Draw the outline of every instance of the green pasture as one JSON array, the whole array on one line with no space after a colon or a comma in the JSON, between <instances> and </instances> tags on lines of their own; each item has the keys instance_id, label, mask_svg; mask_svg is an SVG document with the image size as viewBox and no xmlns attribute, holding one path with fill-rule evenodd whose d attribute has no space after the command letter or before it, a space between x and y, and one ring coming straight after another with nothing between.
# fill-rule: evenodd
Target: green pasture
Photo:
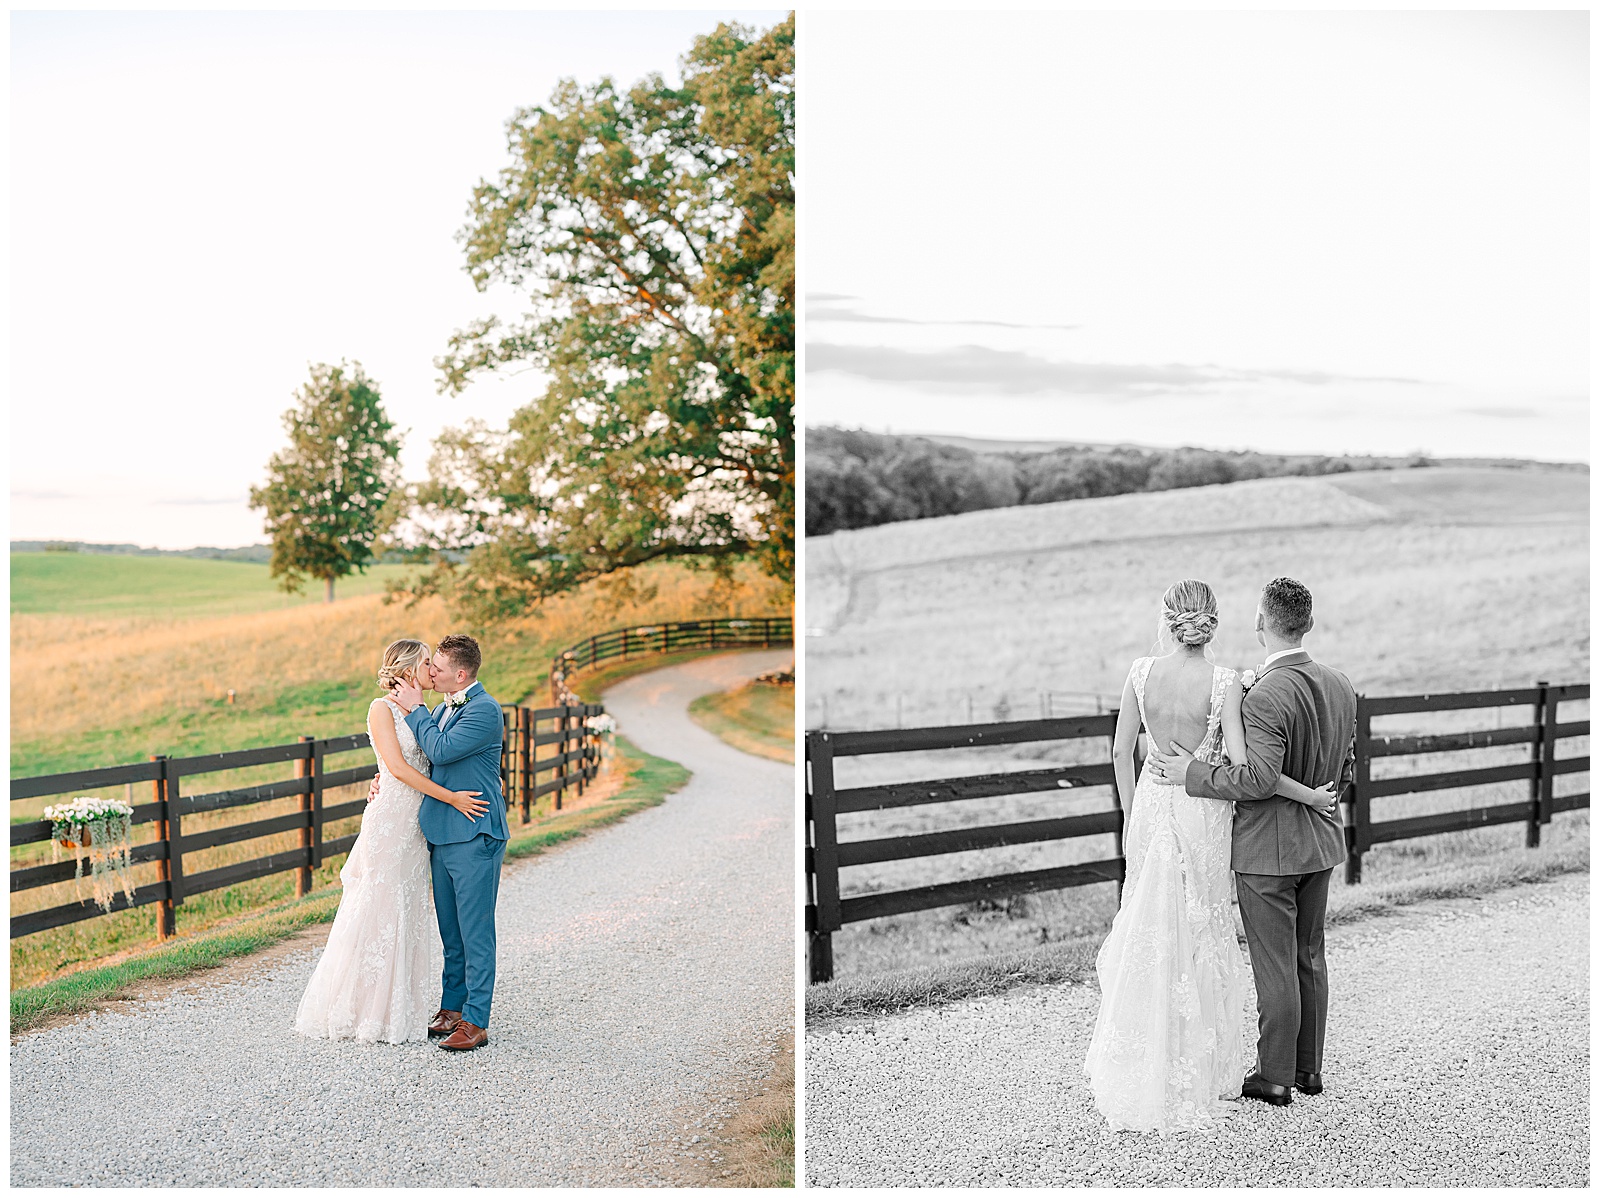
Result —
<instances>
[{"instance_id":1,"label":"green pasture","mask_svg":"<svg viewBox=\"0 0 1600 1198\"><path fill-rule=\"evenodd\" d=\"M322 583L309 580L298 596L283 592L265 564L193 558L103 554L31 552L11 554L11 613L113 618L184 615L198 617L270 610L324 601ZM337 582L336 599L383 592L391 579L408 576L416 567L385 563Z\"/></svg>"}]
</instances>

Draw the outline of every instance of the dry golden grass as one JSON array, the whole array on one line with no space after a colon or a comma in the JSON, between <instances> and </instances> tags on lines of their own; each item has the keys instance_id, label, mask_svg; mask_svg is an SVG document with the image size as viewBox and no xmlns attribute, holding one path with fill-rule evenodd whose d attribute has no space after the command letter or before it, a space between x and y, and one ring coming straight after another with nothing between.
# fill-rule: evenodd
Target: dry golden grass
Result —
<instances>
[{"instance_id":1,"label":"dry golden grass","mask_svg":"<svg viewBox=\"0 0 1600 1198\"><path fill-rule=\"evenodd\" d=\"M291 741L300 733L324 736L354 732L364 725L366 706L377 692L372 679L385 644L403 635L433 641L457 627L437 599L409 608L366 594L334 603L238 614L187 613L173 620L146 616L111 619L42 614L12 616L12 672L26 700L12 705L12 773L19 776L139 760L152 753L187 754ZM637 588L591 586L548 603L540 614L485 635L484 685L503 702L545 703L549 660L558 649L608 627L710 616L781 613L790 607L787 589L748 566L739 568L730 587L709 574L667 564L636 571Z\"/></svg>"},{"instance_id":2,"label":"dry golden grass","mask_svg":"<svg viewBox=\"0 0 1600 1198\"><path fill-rule=\"evenodd\" d=\"M700 696L690 705L690 716L698 723L740 751L790 764L794 763L794 687L752 681L731 691Z\"/></svg>"}]
</instances>

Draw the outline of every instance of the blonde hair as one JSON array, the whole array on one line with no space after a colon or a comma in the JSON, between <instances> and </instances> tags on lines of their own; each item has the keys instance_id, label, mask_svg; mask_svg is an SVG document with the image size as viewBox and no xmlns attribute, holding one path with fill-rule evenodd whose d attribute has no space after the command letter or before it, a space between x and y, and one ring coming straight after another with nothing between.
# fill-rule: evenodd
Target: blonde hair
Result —
<instances>
[{"instance_id":1,"label":"blonde hair","mask_svg":"<svg viewBox=\"0 0 1600 1198\"><path fill-rule=\"evenodd\" d=\"M1162 638L1169 636L1178 644L1191 647L1207 645L1212 639L1218 625L1218 604L1209 585L1197 580L1189 579L1176 583L1167 590L1162 599Z\"/></svg>"},{"instance_id":2,"label":"blonde hair","mask_svg":"<svg viewBox=\"0 0 1600 1198\"><path fill-rule=\"evenodd\" d=\"M425 643L411 638L403 638L393 642L386 647L377 677L377 684L384 689L392 689L405 674L412 671L423 661L431 657L431 648Z\"/></svg>"}]
</instances>

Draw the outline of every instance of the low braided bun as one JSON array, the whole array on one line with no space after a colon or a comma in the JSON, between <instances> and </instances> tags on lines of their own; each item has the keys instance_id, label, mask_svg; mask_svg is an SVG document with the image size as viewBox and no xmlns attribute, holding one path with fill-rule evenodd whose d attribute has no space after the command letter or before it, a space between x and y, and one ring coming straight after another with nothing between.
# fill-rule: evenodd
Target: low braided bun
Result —
<instances>
[{"instance_id":1,"label":"low braided bun","mask_svg":"<svg viewBox=\"0 0 1600 1198\"><path fill-rule=\"evenodd\" d=\"M377 675L377 685L384 690L393 689L395 685L422 662L431 656L431 649L427 644L418 640L406 638L395 641L386 647L381 665Z\"/></svg>"},{"instance_id":2,"label":"low braided bun","mask_svg":"<svg viewBox=\"0 0 1600 1198\"><path fill-rule=\"evenodd\" d=\"M1168 626L1177 642L1189 646L1206 644L1213 638L1218 622L1218 617L1214 614L1201 611L1190 611L1178 613L1168 613L1167 620Z\"/></svg>"},{"instance_id":3,"label":"low braided bun","mask_svg":"<svg viewBox=\"0 0 1600 1198\"><path fill-rule=\"evenodd\" d=\"M1213 638L1219 623L1217 602L1211 588L1203 582L1190 579L1175 584L1164 594L1162 602L1162 617L1166 628L1178 644L1191 647L1207 645Z\"/></svg>"}]
</instances>

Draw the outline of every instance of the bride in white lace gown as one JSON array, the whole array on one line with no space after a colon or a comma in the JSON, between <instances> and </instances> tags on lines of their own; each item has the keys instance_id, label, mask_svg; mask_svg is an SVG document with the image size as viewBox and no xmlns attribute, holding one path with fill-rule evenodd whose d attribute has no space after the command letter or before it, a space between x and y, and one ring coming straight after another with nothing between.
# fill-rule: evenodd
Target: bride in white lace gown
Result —
<instances>
[{"instance_id":1,"label":"bride in white lace gown","mask_svg":"<svg viewBox=\"0 0 1600 1198\"><path fill-rule=\"evenodd\" d=\"M1208 1128L1230 1114L1254 1055L1253 982L1233 929L1231 860L1233 805L1160 783L1148 768L1133 787L1133 749L1141 724L1157 748L1177 740L1203 762L1246 760L1239 673L1213 665L1208 645L1218 624L1216 599L1206 584L1188 579L1171 587L1163 598L1159 648L1172 651L1135 661L1126 684L1114 741L1115 778L1126 816L1124 843L1126 874L1119 911L1096 960L1102 1002L1084 1068L1098 1109L1114 1130L1170 1132ZM1311 804L1327 801L1326 794L1281 777L1276 793Z\"/></svg>"},{"instance_id":2,"label":"bride in white lace gown","mask_svg":"<svg viewBox=\"0 0 1600 1198\"><path fill-rule=\"evenodd\" d=\"M437 1005L443 961L432 896L429 852L417 818L424 793L457 806L479 792L450 792L429 779L430 764L398 707L389 698L379 698L369 707L368 732L378 759L380 789L364 813L361 832L339 874L344 892L328 941L299 1006L294 1027L305 1036L393 1043L427 1039L427 1025ZM433 686L429 646L417 640L399 640L387 647L378 682L387 689L410 678L425 690Z\"/></svg>"}]
</instances>

